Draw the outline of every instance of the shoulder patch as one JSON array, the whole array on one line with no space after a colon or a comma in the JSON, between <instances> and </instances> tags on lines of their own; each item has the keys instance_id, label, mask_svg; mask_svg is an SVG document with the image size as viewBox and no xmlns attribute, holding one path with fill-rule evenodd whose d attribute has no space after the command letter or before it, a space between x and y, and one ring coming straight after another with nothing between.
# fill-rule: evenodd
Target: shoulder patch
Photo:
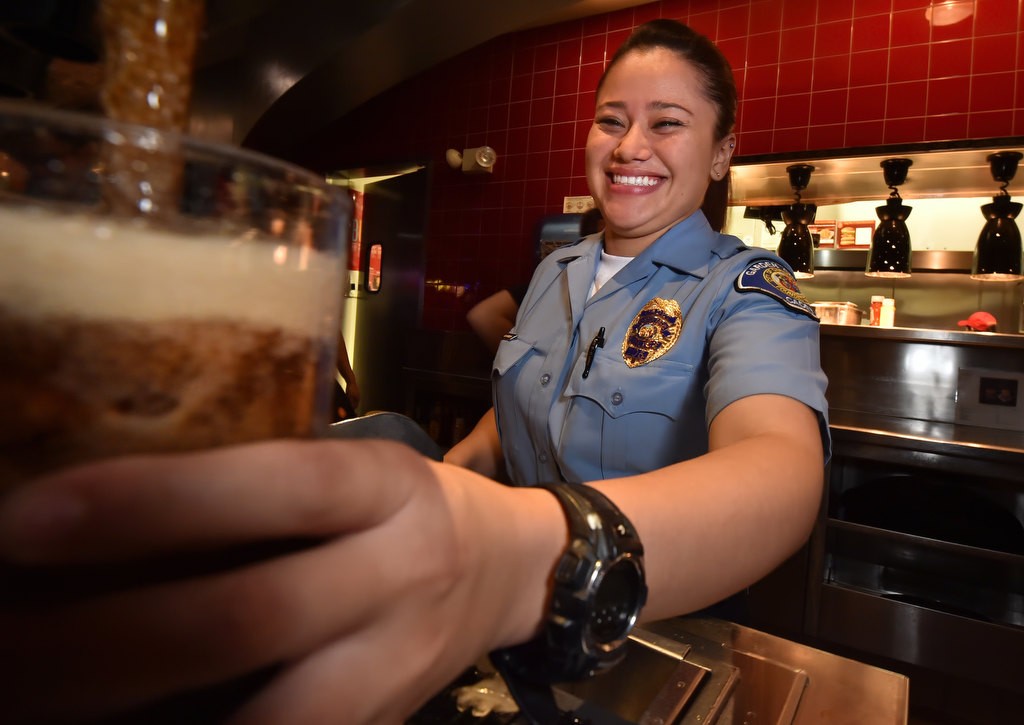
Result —
<instances>
[{"instance_id":1,"label":"shoulder patch","mask_svg":"<svg viewBox=\"0 0 1024 725\"><path fill-rule=\"evenodd\" d=\"M735 282L735 288L740 292L760 292L778 300L791 309L803 313L816 320L818 319L814 310L800 291L795 279L790 271L774 260L761 258L752 262L740 273Z\"/></svg>"}]
</instances>

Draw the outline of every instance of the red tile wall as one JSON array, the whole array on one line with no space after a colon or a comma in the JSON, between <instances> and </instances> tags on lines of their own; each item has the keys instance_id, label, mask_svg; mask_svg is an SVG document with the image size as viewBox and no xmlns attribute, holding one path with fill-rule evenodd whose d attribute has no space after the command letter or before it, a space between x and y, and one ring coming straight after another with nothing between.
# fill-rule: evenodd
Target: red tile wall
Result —
<instances>
[{"instance_id":1,"label":"red tile wall","mask_svg":"<svg viewBox=\"0 0 1024 725\"><path fill-rule=\"evenodd\" d=\"M662 0L630 9L499 37L398 86L344 117L329 130L329 157L356 164L428 159L432 168L427 235L427 281L423 325L430 329L465 329L464 313L472 303L495 290L527 279L533 267L533 227L544 215L561 212L563 196L587 194L581 150L592 119L593 91L607 58L637 24L657 16L680 19L716 40L732 64L740 93L737 152L740 156L873 145L1004 137L1024 134L1024 38L1021 0L961 0L973 13L954 25L936 26L927 21L928 0ZM445 165L445 149L492 145L499 155L493 175L465 175Z\"/></svg>"}]
</instances>

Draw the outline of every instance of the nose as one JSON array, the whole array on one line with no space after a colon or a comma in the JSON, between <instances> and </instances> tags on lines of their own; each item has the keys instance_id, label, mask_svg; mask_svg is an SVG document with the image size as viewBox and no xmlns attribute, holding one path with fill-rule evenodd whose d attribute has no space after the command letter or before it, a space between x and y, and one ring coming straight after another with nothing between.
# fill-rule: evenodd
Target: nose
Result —
<instances>
[{"instance_id":1,"label":"nose","mask_svg":"<svg viewBox=\"0 0 1024 725\"><path fill-rule=\"evenodd\" d=\"M623 136L615 150L615 155L617 159L623 162L647 160L651 153L650 146L644 129L641 124L632 124Z\"/></svg>"}]
</instances>

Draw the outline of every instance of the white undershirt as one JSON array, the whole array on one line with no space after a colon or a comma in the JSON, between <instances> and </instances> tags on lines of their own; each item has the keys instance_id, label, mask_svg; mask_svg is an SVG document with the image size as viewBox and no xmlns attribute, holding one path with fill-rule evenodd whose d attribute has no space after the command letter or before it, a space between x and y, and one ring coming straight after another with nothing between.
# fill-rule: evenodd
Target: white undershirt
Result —
<instances>
[{"instance_id":1,"label":"white undershirt","mask_svg":"<svg viewBox=\"0 0 1024 725\"><path fill-rule=\"evenodd\" d=\"M591 287L588 299L594 295L602 286L633 259L633 257L612 255L602 250L594 281Z\"/></svg>"}]
</instances>

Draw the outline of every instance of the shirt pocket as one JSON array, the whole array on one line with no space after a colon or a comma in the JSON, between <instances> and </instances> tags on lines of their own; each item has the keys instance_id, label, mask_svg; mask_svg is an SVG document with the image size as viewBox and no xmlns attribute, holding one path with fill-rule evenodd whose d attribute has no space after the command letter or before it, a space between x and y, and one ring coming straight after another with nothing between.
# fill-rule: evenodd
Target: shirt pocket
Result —
<instances>
[{"instance_id":1,"label":"shirt pocket","mask_svg":"<svg viewBox=\"0 0 1024 725\"><path fill-rule=\"evenodd\" d=\"M692 456L690 440L706 441L703 394L692 365L670 360L660 360L634 368L627 367L619 356L595 356L588 379L575 374L567 392L572 398L563 433L564 450L589 450L589 454L601 462L602 478L650 471Z\"/></svg>"},{"instance_id":2,"label":"shirt pocket","mask_svg":"<svg viewBox=\"0 0 1024 725\"><path fill-rule=\"evenodd\" d=\"M532 344L520 338L515 338L502 340L499 344L493 364L492 377L504 376L510 369L526 357L534 348Z\"/></svg>"}]
</instances>

